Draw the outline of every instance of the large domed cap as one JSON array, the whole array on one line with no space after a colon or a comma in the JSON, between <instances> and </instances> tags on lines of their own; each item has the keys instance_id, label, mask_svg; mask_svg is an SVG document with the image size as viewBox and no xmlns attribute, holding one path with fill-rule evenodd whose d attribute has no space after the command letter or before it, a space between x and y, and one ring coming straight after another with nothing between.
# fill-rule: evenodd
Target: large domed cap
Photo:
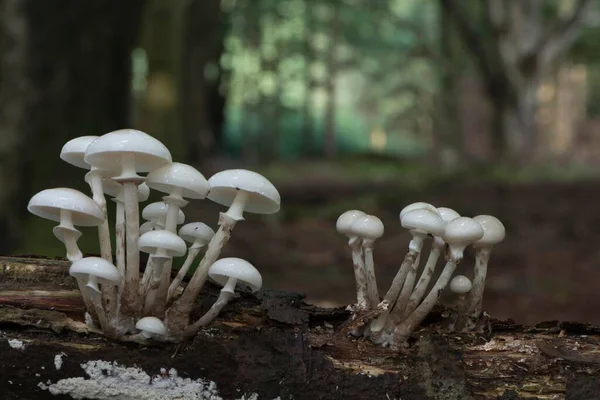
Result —
<instances>
[{"instance_id":1,"label":"large domed cap","mask_svg":"<svg viewBox=\"0 0 600 400\"><path fill-rule=\"evenodd\" d=\"M219 172L211 177L208 182L210 186L210 190L207 197L211 200L225 206L231 206L237 194L238 189L250 193L243 211L259 214L269 214L276 213L280 208L280 196L277 190L271 182L261 175L252 171L240 169L233 169Z\"/></svg>"},{"instance_id":2,"label":"large domed cap","mask_svg":"<svg viewBox=\"0 0 600 400\"><path fill-rule=\"evenodd\" d=\"M60 158L70 164L80 168L86 169L90 169L91 167L88 163L84 161L85 152L90 143L99 137L97 136L82 136L70 140L61 148Z\"/></svg>"},{"instance_id":3,"label":"large domed cap","mask_svg":"<svg viewBox=\"0 0 600 400\"><path fill-rule=\"evenodd\" d=\"M457 275L451 280L450 285L450 289L453 293L460 294L465 294L469 292L472 288L472 283L470 279L465 276L461 275Z\"/></svg>"},{"instance_id":4,"label":"large domed cap","mask_svg":"<svg viewBox=\"0 0 600 400\"><path fill-rule=\"evenodd\" d=\"M156 254L159 249L164 249L169 257L179 257L184 255L187 250L184 240L174 233L163 229L164 230L154 230L145 233L139 237L138 245L140 251L151 254Z\"/></svg>"},{"instance_id":5,"label":"large domed cap","mask_svg":"<svg viewBox=\"0 0 600 400\"><path fill-rule=\"evenodd\" d=\"M351 227L354 221L360 216L364 216L366 214L359 210L349 210L340 215L337 220L336 224L336 228L339 233L348 236L352 235L351 231Z\"/></svg>"},{"instance_id":6,"label":"large domed cap","mask_svg":"<svg viewBox=\"0 0 600 400\"><path fill-rule=\"evenodd\" d=\"M150 315L149 317L144 317L137 321L135 327L140 330L146 334L143 336L149 337L153 334L158 335L164 335L168 332L163 322L159 319Z\"/></svg>"},{"instance_id":7,"label":"large domed cap","mask_svg":"<svg viewBox=\"0 0 600 400\"><path fill-rule=\"evenodd\" d=\"M221 259L212 264L208 272L209 277L222 286L226 285L229 278L234 278L247 284L248 284L253 291L258 291L262 286L262 278L258 270L251 264L245 260L239 258L232 257Z\"/></svg>"},{"instance_id":8,"label":"large domed cap","mask_svg":"<svg viewBox=\"0 0 600 400\"><path fill-rule=\"evenodd\" d=\"M424 234L430 234L434 236L440 236L443 234L446 227L446 223L442 219L437 212L433 212L425 208L419 208L408 212L401 218L401 225L406 229Z\"/></svg>"},{"instance_id":9,"label":"large domed cap","mask_svg":"<svg viewBox=\"0 0 600 400\"><path fill-rule=\"evenodd\" d=\"M470 244L482 238L484 234L484 231L482 227L478 222L471 218L465 217L460 217L455 219L454 219L447 224L443 236L443 240L450 245L457 244Z\"/></svg>"},{"instance_id":10,"label":"large domed cap","mask_svg":"<svg viewBox=\"0 0 600 400\"><path fill-rule=\"evenodd\" d=\"M179 231L179 236L184 240L190 243L194 243L198 241L198 244L205 245L209 243L215 234L214 230L207 225L199 222L189 223L181 227Z\"/></svg>"},{"instance_id":11,"label":"large domed cap","mask_svg":"<svg viewBox=\"0 0 600 400\"><path fill-rule=\"evenodd\" d=\"M384 226L382 222L378 217L371 215L363 215L357 217L354 221L351 226L351 233L361 238L369 240L375 240L379 238L383 235L384 231Z\"/></svg>"},{"instance_id":12,"label":"large domed cap","mask_svg":"<svg viewBox=\"0 0 600 400\"><path fill-rule=\"evenodd\" d=\"M142 218L147 221L151 221L155 222L166 218L168 206L163 202L155 202L146 206L142 211ZM185 220L185 216L183 211L179 210L177 224L182 224Z\"/></svg>"},{"instance_id":13,"label":"large domed cap","mask_svg":"<svg viewBox=\"0 0 600 400\"><path fill-rule=\"evenodd\" d=\"M60 222L61 218L61 210L65 210L70 211L73 225L80 226L96 226L101 224L104 220L103 212L93 200L81 192L70 188L55 188L44 190L38 193L31 198L27 208L29 212L40 217L55 221Z\"/></svg>"},{"instance_id":14,"label":"large domed cap","mask_svg":"<svg viewBox=\"0 0 600 400\"><path fill-rule=\"evenodd\" d=\"M80 279L85 278L91 275L97 277L101 283L105 283L109 282L116 285L120 283L122 277L117 268L111 263L99 257L86 257L74 262L69 269L69 274L74 277Z\"/></svg>"},{"instance_id":15,"label":"large domed cap","mask_svg":"<svg viewBox=\"0 0 600 400\"><path fill-rule=\"evenodd\" d=\"M450 208L444 207L438 207L437 210L441 217L446 223L451 221L456 218L460 217L460 214L454 210Z\"/></svg>"},{"instance_id":16,"label":"large domed cap","mask_svg":"<svg viewBox=\"0 0 600 400\"><path fill-rule=\"evenodd\" d=\"M149 187L158 191L169 194L175 188L182 188L182 197L194 199L204 199L209 191L209 186L208 182L202 174L193 167L185 164L174 162L175 163L166 164L154 170L147 175L146 180Z\"/></svg>"},{"instance_id":17,"label":"large domed cap","mask_svg":"<svg viewBox=\"0 0 600 400\"><path fill-rule=\"evenodd\" d=\"M495 245L503 241L505 237L505 228L501 221L495 217L490 215L480 215L473 218L476 221L481 225L484 231L483 237L473 244L474 247L478 247L491 246Z\"/></svg>"},{"instance_id":18,"label":"large domed cap","mask_svg":"<svg viewBox=\"0 0 600 400\"><path fill-rule=\"evenodd\" d=\"M424 202L417 202L408 205L402 209L399 215L400 220L402 219L405 214L411 211L418 209L426 209L432 212L437 213L438 213L437 209L432 205L428 203Z\"/></svg>"},{"instance_id":19,"label":"large domed cap","mask_svg":"<svg viewBox=\"0 0 600 400\"><path fill-rule=\"evenodd\" d=\"M101 136L92 142L87 148L84 159L88 164L101 169L115 169L115 167L121 165L123 155L130 155L134 157L135 168L137 172L148 172L166 163L170 163L172 160L169 150L159 141L153 137L143 132L132 129L121 129Z\"/></svg>"}]
</instances>

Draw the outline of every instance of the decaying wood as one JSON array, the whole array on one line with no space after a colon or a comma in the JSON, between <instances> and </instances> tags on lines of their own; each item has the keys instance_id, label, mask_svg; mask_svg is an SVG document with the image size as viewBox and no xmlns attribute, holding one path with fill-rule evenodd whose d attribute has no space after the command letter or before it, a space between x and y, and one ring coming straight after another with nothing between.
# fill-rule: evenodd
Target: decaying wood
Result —
<instances>
[{"instance_id":1,"label":"decaying wood","mask_svg":"<svg viewBox=\"0 0 600 400\"><path fill-rule=\"evenodd\" d=\"M365 341L349 338L341 331L350 314L342 309L319 309L303 303L301 294L266 291L255 295L244 293L230 303L213 324L188 343L147 347L108 341L83 324L83 304L78 295L75 282L68 275L68 265L64 261L35 258L0 258L0 390L5 399L57 399L38 387L38 383L85 375L79 365L90 360L116 361L123 365L140 367L149 373L159 373L160 368L176 368L180 376L209 379L217 383L221 397L228 399L239 398L245 393L257 393L260 399L378 399L593 399L600 398L600 327L574 323L547 322L530 328L491 319L486 335L450 333L441 329L446 322L444 310L436 310L425 322L425 327L414 335L409 348L398 354ZM194 319L202 315L218 298L218 288L207 285L198 301ZM63 367L58 371L53 364L54 355L63 354ZM24 342L24 349L12 348L8 343L12 338Z\"/></svg>"}]
</instances>

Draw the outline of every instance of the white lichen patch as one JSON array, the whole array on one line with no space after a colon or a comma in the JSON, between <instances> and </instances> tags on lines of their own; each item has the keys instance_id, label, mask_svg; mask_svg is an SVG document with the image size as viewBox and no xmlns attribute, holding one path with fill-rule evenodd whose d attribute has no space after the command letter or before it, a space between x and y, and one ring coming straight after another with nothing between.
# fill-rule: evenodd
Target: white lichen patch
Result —
<instances>
[{"instance_id":1,"label":"white lichen patch","mask_svg":"<svg viewBox=\"0 0 600 400\"><path fill-rule=\"evenodd\" d=\"M107 400L112 399L127 400L223 400L218 394L216 383L200 379L180 378L175 369L167 370L163 368L158 375L151 376L139 368L132 368L121 366L117 363L98 360L87 362L81 365L89 379L81 377L63 379L53 384L38 383L39 387L55 395L69 395L75 399L90 399ZM258 398L254 393L249 398L254 400Z\"/></svg>"},{"instance_id":2,"label":"white lichen patch","mask_svg":"<svg viewBox=\"0 0 600 400\"><path fill-rule=\"evenodd\" d=\"M61 354L56 354L54 357L54 363L56 370L60 370L62 366L63 362L62 357L66 355L65 353L59 353Z\"/></svg>"},{"instance_id":3,"label":"white lichen patch","mask_svg":"<svg viewBox=\"0 0 600 400\"><path fill-rule=\"evenodd\" d=\"M23 350L25 347L24 343L21 341L17 339L9 339L8 342L9 346L14 349Z\"/></svg>"}]
</instances>

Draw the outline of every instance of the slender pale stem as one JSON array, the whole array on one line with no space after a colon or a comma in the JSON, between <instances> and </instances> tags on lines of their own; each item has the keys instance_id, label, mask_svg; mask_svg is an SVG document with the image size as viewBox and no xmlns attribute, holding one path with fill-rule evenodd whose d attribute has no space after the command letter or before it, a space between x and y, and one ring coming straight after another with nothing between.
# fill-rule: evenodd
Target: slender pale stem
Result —
<instances>
[{"instance_id":1,"label":"slender pale stem","mask_svg":"<svg viewBox=\"0 0 600 400\"><path fill-rule=\"evenodd\" d=\"M474 270L474 274L473 285L468 297L464 311L459 318L459 322L457 325L457 329L462 330L471 330L475 328L482 313L482 303L488 264L492 249L492 247L480 247L476 249L476 262Z\"/></svg>"},{"instance_id":2,"label":"slender pale stem","mask_svg":"<svg viewBox=\"0 0 600 400\"><path fill-rule=\"evenodd\" d=\"M369 309L375 309L380 301L379 293L378 291L375 273L373 254L373 241L363 240L362 246L364 254L365 262L366 293L367 300Z\"/></svg>"},{"instance_id":3,"label":"slender pale stem","mask_svg":"<svg viewBox=\"0 0 600 400\"><path fill-rule=\"evenodd\" d=\"M97 204L102 211L104 218L104 220L102 224L98 226L99 241L102 258L112 263L112 253L110 237L110 231L107 210L106 200L103 192L102 175L100 170L96 169L93 169L89 172L90 176L89 184L92 192L94 202Z\"/></svg>"},{"instance_id":4,"label":"slender pale stem","mask_svg":"<svg viewBox=\"0 0 600 400\"><path fill-rule=\"evenodd\" d=\"M97 292L89 287L85 287L90 294L91 301L94 308L96 312L101 329L104 335L110 338L114 337L114 329L110 324L102 305L101 293Z\"/></svg>"},{"instance_id":5,"label":"slender pale stem","mask_svg":"<svg viewBox=\"0 0 600 400\"><path fill-rule=\"evenodd\" d=\"M152 278L156 267L154 266L155 261L154 257L150 256L147 261L142 280L140 284L140 294L142 298L145 298L145 295L148 291L151 284Z\"/></svg>"},{"instance_id":6,"label":"slender pale stem","mask_svg":"<svg viewBox=\"0 0 600 400\"><path fill-rule=\"evenodd\" d=\"M201 328L206 326L210 324L219 314L221 310L225 307L234 296L234 293L227 291L221 291L219 296L217 300L213 305L200 319L189 326L184 330L183 338L190 338L196 335Z\"/></svg>"},{"instance_id":7,"label":"slender pale stem","mask_svg":"<svg viewBox=\"0 0 600 400\"><path fill-rule=\"evenodd\" d=\"M125 213L125 207L124 203L120 201L116 201L116 217L115 224L116 246L116 257L117 267L122 276L125 277L126 263L126 249L125 232L126 228Z\"/></svg>"},{"instance_id":8,"label":"slender pale stem","mask_svg":"<svg viewBox=\"0 0 600 400\"><path fill-rule=\"evenodd\" d=\"M415 288L410 296L406 307L403 314L403 318L407 316L415 310L422 300L425 294L432 276L435 270L436 265L443 248L434 243L425 266Z\"/></svg>"},{"instance_id":9,"label":"slender pale stem","mask_svg":"<svg viewBox=\"0 0 600 400\"><path fill-rule=\"evenodd\" d=\"M174 187L169 196L163 197L163 201L167 204L167 213L166 218L164 223L165 229L171 232L176 232L177 226L177 221L180 208L186 205L188 203L182 198L183 188L179 187Z\"/></svg>"},{"instance_id":10,"label":"slender pale stem","mask_svg":"<svg viewBox=\"0 0 600 400\"><path fill-rule=\"evenodd\" d=\"M139 211L137 182L123 181L125 202L126 236L126 260L125 283L120 302L122 315L129 320L125 323L132 326L141 309L141 300L138 295L140 279L139 274L139 252L138 248L139 232Z\"/></svg>"},{"instance_id":11,"label":"slender pale stem","mask_svg":"<svg viewBox=\"0 0 600 400\"><path fill-rule=\"evenodd\" d=\"M66 229L62 231L62 235L66 249L67 253L67 259L72 262L78 261L84 257L78 246L77 241L80 235L77 231L71 231Z\"/></svg>"},{"instance_id":12,"label":"slender pale stem","mask_svg":"<svg viewBox=\"0 0 600 400\"><path fill-rule=\"evenodd\" d=\"M352 250L352 256L354 273L357 293L357 311L363 311L369 309L369 304L367 298L367 280L365 270L365 265L364 254L362 244L360 239L354 237L350 239L349 244Z\"/></svg>"},{"instance_id":13,"label":"slender pale stem","mask_svg":"<svg viewBox=\"0 0 600 400\"><path fill-rule=\"evenodd\" d=\"M249 198L249 193L242 190L238 190L235 198L233 202L228 210L225 214L231 218L237 221L243 220L243 212L245 208L247 202Z\"/></svg>"},{"instance_id":14,"label":"slender pale stem","mask_svg":"<svg viewBox=\"0 0 600 400\"><path fill-rule=\"evenodd\" d=\"M76 279L78 286L78 288L83 300L86 309L94 321L100 321L101 316L98 315L96 307L92 299L91 292L86 286L87 282L84 278L78 278ZM102 309L102 314L104 313Z\"/></svg>"},{"instance_id":15,"label":"slender pale stem","mask_svg":"<svg viewBox=\"0 0 600 400\"><path fill-rule=\"evenodd\" d=\"M170 260L165 263L161 271L156 271L154 277L160 279L153 284L148 293L146 302L147 308L145 308L149 314L162 318L166 307L166 299L170 280L172 264L172 260Z\"/></svg>"},{"instance_id":16,"label":"slender pale stem","mask_svg":"<svg viewBox=\"0 0 600 400\"><path fill-rule=\"evenodd\" d=\"M420 252L419 254L408 271L400 294L397 299L389 315L384 328L387 332L389 326L394 326L401 320L410 296L414 288L414 286L420 261Z\"/></svg>"},{"instance_id":17,"label":"slender pale stem","mask_svg":"<svg viewBox=\"0 0 600 400\"><path fill-rule=\"evenodd\" d=\"M185 261L181 268L179 270L177 275L173 281L170 285L168 289L167 299L167 303L171 300L188 271L201 249L201 247L190 247Z\"/></svg>"}]
</instances>

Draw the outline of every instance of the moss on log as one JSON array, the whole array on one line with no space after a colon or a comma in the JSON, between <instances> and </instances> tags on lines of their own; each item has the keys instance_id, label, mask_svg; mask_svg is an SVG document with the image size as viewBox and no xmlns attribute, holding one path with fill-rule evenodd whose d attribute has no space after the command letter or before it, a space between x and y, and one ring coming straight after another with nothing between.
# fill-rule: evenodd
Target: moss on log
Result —
<instances>
[{"instance_id":1,"label":"moss on log","mask_svg":"<svg viewBox=\"0 0 600 400\"><path fill-rule=\"evenodd\" d=\"M37 384L85 375L79 364L92 360L114 361L126 366L137 366L152 374L159 374L160 368L175 368L180 376L206 379L216 382L221 397L232 400L255 392L259 399L397 399L408 400L435 399L555 399L591 400L600 398L600 328L580 323L548 322L526 327L490 319L488 334L451 334L440 328L444 323L444 310L436 310L414 336L405 352L395 353L366 341L349 338L341 333L349 315L342 309L321 309L305 304L300 294L281 292L243 293L229 305L211 327L204 330L192 341L183 344L148 347L109 341L83 324L83 306L65 261L39 258L0 258L0 390L4 399L72 398L52 395ZM198 316L216 300L219 289L210 286L197 301ZM55 355L62 355L63 365L57 370L53 362ZM22 348L13 345L15 339L24 343Z\"/></svg>"}]
</instances>

